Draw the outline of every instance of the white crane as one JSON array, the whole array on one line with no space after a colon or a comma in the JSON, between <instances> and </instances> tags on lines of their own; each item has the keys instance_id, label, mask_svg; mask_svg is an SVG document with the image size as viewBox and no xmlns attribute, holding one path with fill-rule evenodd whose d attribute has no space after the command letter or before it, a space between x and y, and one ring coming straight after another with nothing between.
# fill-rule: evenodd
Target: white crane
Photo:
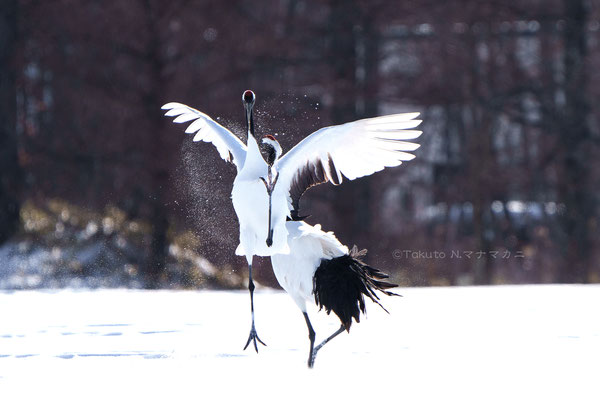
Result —
<instances>
[{"instance_id":1,"label":"white crane","mask_svg":"<svg viewBox=\"0 0 600 400\"><path fill-rule=\"evenodd\" d=\"M264 345L257 335L254 320L252 265L253 255L270 256L274 254L289 254L287 219L299 220L299 199L303 192L312 186L329 181L336 185L342 183L342 175L351 180L374 173L388 167L394 167L415 157L409 152L419 148L418 144L407 142L420 136L421 131L413 130L421 121L415 119L419 113L398 114L355 121L341 125L322 128L308 136L271 166L267 165L260 152L254 131L253 108L255 101L255 94L248 89L241 97L245 108L248 137L246 145L230 131L200 111L180 103L168 103L162 107L166 116L175 117L174 122L181 123L193 121L186 129L186 133L195 134L193 141L211 142L224 160L234 163L237 169L232 191L232 202L240 224L239 245L234 254L246 257L249 269L249 283L252 323L249 337L244 350L252 341L257 352L257 341Z\"/></svg>"},{"instance_id":2,"label":"white crane","mask_svg":"<svg viewBox=\"0 0 600 400\"><path fill-rule=\"evenodd\" d=\"M349 332L353 320L360 323L360 314L365 312L365 295L385 310L380 303L376 290L390 296L399 296L387 290L398 286L394 283L382 281L389 276L361 261L367 250L358 251L355 245L351 251L338 240L332 232L324 232L319 225L312 226L302 221L287 220L286 226L289 233L287 239L290 250L289 254L275 254L271 256L271 262L277 280L283 289L290 295L301 310L308 328L310 344L308 362L308 367L312 368L318 351L327 343L345 330ZM332 311L337 315L341 323L340 328L315 348L314 344L316 335L309 318L307 310L307 302L314 304L328 313ZM262 141L269 147L267 163L274 164L282 153L280 145L272 135L266 135ZM277 188L277 182L271 181L268 186Z\"/></svg>"},{"instance_id":3,"label":"white crane","mask_svg":"<svg viewBox=\"0 0 600 400\"><path fill-rule=\"evenodd\" d=\"M387 290L398 285L381 280L389 276L361 261L367 250L358 251L355 245L349 252L347 247L341 244L332 232L323 232L320 225L312 226L302 221L287 221L286 225L289 231L288 242L290 249L290 254L275 254L270 257L277 280L284 290L291 296L302 312L308 328L310 344L308 362L308 367L312 368L318 351L327 343L345 330L349 332L353 319L360 323L360 314L365 312L365 295L388 312L380 303L376 292L379 291L387 295L398 295ZM317 346L314 346L316 335L309 318L307 310L307 302L318 306L319 310L324 308L328 314L333 311L342 323L339 329Z\"/></svg>"}]
</instances>

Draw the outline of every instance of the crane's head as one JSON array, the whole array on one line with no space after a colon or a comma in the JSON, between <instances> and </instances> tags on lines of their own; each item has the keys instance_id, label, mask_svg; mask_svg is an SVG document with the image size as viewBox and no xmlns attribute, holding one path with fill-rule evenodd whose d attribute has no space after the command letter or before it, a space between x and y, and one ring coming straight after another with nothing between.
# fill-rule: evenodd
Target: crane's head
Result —
<instances>
[{"instance_id":1,"label":"crane's head","mask_svg":"<svg viewBox=\"0 0 600 400\"><path fill-rule=\"evenodd\" d=\"M254 135L253 111L253 108L256 97L254 93L250 90L243 91L242 99L243 103L246 113L246 117L248 134Z\"/></svg>"},{"instance_id":2,"label":"crane's head","mask_svg":"<svg viewBox=\"0 0 600 400\"><path fill-rule=\"evenodd\" d=\"M242 99L244 103L245 104L249 104L251 108L252 107L255 101L255 93L250 90L246 90L243 94Z\"/></svg>"},{"instance_id":3,"label":"crane's head","mask_svg":"<svg viewBox=\"0 0 600 400\"><path fill-rule=\"evenodd\" d=\"M274 136L269 134L262 137L262 142L265 146L267 150L267 159L266 161L269 166L273 166L274 162L282 155L282 149L279 143Z\"/></svg>"}]
</instances>

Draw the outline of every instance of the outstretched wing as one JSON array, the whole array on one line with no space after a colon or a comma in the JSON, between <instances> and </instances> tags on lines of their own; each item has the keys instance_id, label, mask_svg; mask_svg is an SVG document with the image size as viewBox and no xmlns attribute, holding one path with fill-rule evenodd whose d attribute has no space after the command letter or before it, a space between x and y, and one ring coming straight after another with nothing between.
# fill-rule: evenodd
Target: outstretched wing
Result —
<instances>
[{"instance_id":1,"label":"outstretched wing","mask_svg":"<svg viewBox=\"0 0 600 400\"><path fill-rule=\"evenodd\" d=\"M165 116L176 117L173 121L175 123L183 123L193 121L184 132L190 134L195 134L193 141L202 141L212 143L216 148L221 158L236 165L238 172L244 164L246 155L246 145L236 136L229 130L224 127L202 112L186 105L180 103L172 102L162 106L161 109L166 110Z\"/></svg>"},{"instance_id":2,"label":"outstretched wing","mask_svg":"<svg viewBox=\"0 0 600 400\"><path fill-rule=\"evenodd\" d=\"M412 160L415 156L409 152L416 150L420 145L408 141L418 138L422 132L418 130L411 130L420 124L421 120L415 119L420 113L404 113L360 120L340 125L322 128L300 142L277 162L276 167L279 173L278 186L289 191L288 198L292 219L298 219L299 199L308 188L326 182L331 182L335 185L341 184L344 176L350 180L369 175L388 167L398 166L404 161Z\"/></svg>"}]
</instances>

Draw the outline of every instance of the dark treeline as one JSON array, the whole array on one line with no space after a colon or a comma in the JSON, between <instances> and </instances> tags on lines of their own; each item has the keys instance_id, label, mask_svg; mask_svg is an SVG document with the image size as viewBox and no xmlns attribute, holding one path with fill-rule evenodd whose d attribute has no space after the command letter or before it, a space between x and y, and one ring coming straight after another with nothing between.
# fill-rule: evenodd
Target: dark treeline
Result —
<instances>
[{"instance_id":1,"label":"dark treeline","mask_svg":"<svg viewBox=\"0 0 600 400\"><path fill-rule=\"evenodd\" d=\"M257 94L257 131L277 134L285 150L319 127L387 113L421 111L424 131L416 161L337 187L326 185L311 190L303 199L303 207L311 216L308 221L335 231L342 242L369 248L369 262L393 273L398 283L415 285L523 282L600 282L598 225L600 74L600 2L595 0L493 1L272 0L268 1L51 0L2 0L0 14L0 242L19 240L24 234L22 207L29 203L42 207L51 198L88 210L118 209L126 220L142 221L147 226L137 267L150 288L168 280L166 266L173 235L189 228L197 237L192 247L218 267L238 268L244 264L234 256L238 229L229 197L234 172L207 143L193 144L181 127L162 117L161 105L172 100L189 104L216 118L243 138L242 90L253 89ZM268 268L262 268L263 281L269 281Z\"/></svg>"}]
</instances>

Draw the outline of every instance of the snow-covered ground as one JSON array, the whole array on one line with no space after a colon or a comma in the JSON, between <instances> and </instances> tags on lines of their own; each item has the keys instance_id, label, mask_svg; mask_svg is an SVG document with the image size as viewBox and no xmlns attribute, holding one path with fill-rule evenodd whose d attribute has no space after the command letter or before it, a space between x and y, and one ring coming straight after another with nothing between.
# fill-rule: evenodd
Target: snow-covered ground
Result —
<instances>
[{"instance_id":1,"label":"snow-covered ground","mask_svg":"<svg viewBox=\"0 0 600 400\"><path fill-rule=\"evenodd\" d=\"M258 333L268 346L259 348L259 354L243 349L249 329L249 300L246 292L101 290L89 291L22 291L0 292L0 399L35 398L110 398L297 399L346 398L459 398L562 399L600 398L600 286L517 286L453 288L415 288L398 290L404 297L383 299L390 316L371 303L367 318L323 348L312 371L306 368L308 338L302 314L284 292L259 290L255 296ZM319 341L338 327L336 318L314 310L311 316Z\"/></svg>"}]
</instances>

